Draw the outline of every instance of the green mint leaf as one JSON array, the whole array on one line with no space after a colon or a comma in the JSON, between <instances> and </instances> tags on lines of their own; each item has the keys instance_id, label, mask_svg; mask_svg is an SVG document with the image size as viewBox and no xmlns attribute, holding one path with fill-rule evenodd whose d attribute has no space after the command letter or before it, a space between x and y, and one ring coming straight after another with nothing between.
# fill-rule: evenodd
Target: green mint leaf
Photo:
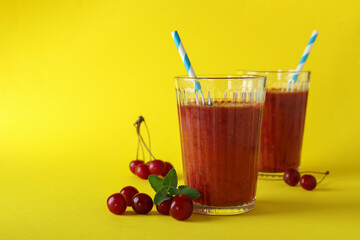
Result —
<instances>
[{"instance_id":1,"label":"green mint leaf","mask_svg":"<svg viewBox=\"0 0 360 240\"><path fill-rule=\"evenodd\" d=\"M154 197L154 204L157 205L164 201L165 200L171 199L171 195L170 197L165 191L167 191L167 187L165 187L161 188L158 192L157 191Z\"/></svg>"},{"instance_id":2,"label":"green mint leaf","mask_svg":"<svg viewBox=\"0 0 360 240\"><path fill-rule=\"evenodd\" d=\"M200 197L201 195L197 190L191 187L183 185L182 185L180 186L179 187L179 193L187 196L191 199L194 200Z\"/></svg>"},{"instance_id":3,"label":"green mint leaf","mask_svg":"<svg viewBox=\"0 0 360 240\"><path fill-rule=\"evenodd\" d=\"M169 187L167 186L163 186L165 187L162 187L159 191L163 192L164 194L168 194Z\"/></svg>"},{"instance_id":4,"label":"green mint leaf","mask_svg":"<svg viewBox=\"0 0 360 240\"><path fill-rule=\"evenodd\" d=\"M171 186L170 185L169 192L171 195L179 195L180 193L179 189L175 188L177 187Z\"/></svg>"},{"instance_id":5,"label":"green mint leaf","mask_svg":"<svg viewBox=\"0 0 360 240\"><path fill-rule=\"evenodd\" d=\"M155 175L150 175L148 178L150 184L152 188L153 188L155 192L158 192L163 186L163 180L157 176Z\"/></svg>"},{"instance_id":6,"label":"green mint leaf","mask_svg":"<svg viewBox=\"0 0 360 240\"><path fill-rule=\"evenodd\" d=\"M168 173L163 180L163 186L170 186L168 187L174 186L176 189L178 182L177 175L175 169L171 169Z\"/></svg>"}]
</instances>

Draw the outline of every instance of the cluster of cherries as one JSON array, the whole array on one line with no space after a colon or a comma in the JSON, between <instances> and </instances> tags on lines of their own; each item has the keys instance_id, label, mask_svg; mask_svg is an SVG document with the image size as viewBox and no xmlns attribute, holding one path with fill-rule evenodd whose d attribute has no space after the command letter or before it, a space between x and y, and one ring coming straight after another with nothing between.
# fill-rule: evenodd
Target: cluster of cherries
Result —
<instances>
[{"instance_id":1,"label":"cluster of cherries","mask_svg":"<svg viewBox=\"0 0 360 240\"><path fill-rule=\"evenodd\" d=\"M153 206L153 202L152 198L148 195L144 193L139 193L137 189L131 186L128 186L121 189L120 193L116 193L111 195L107 200L107 205L110 212L117 215L122 215L126 210L127 206L131 206L134 211L139 214L147 214L152 210ZM191 199L185 195L180 195L164 201L155 207L160 214L166 215L170 215L174 218L178 220L184 220L188 218L192 215L193 209L193 203Z\"/></svg>"},{"instance_id":2,"label":"cluster of cherries","mask_svg":"<svg viewBox=\"0 0 360 240\"><path fill-rule=\"evenodd\" d=\"M299 171L293 168L290 168L285 171L283 175L283 179L287 184L291 186L295 186L300 182L301 187L305 189L310 191L316 188L317 185L323 181L325 177L329 174L329 171L323 172L305 172L308 173L313 173L324 174L323 178L318 182L317 182L316 178L312 175L306 174L302 176L301 176Z\"/></svg>"},{"instance_id":3,"label":"cluster of cherries","mask_svg":"<svg viewBox=\"0 0 360 240\"><path fill-rule=\"evenodd\" d=\"M173 168L172 164L168 162L164 162L160 160L153 160L146 163L142 160L133 160L135 161L131 161L129 166L131 171L136 175L141 178L147 180L149 175L152 174L165 177L169 171Z\"/></svg>"},{"instance_id":4,"label":"cluster of cherries","mask_svg":"<svg viewBox=\"0 0 360 240\"><path fill-rule=\"evenodd\" d=\"M153 204L152 198L148 195L144 193L139 193L139 192L136 188L131 186L128 186L121 189L120 193L116 193L111 195L107 200L107 204L109 211L117 215L120 215L124 213L127 207L127 206L131 206L136 213L141 214L146 214L152 210Z\"/></svg>"},{"instance_id":5,"label":"cluster of cherries","mask_svg":"<svg viewBox=\"0 0 360 240\"><path fill-rule=\"evenodd\" d=\"M152 174L165 177L167 174L173 167L171 163L156 159L152 153L151 150L150 134L144 118L140 116L134 125L136 129L138 138L138 145L137 149L136 160L131 161L129 165L130 169L134 174L143 179L147 180L149 175ZM143 122L147 130L148 138L148 146L145 142L142 136L140 131L140 127ZM145 159L144 148L148 151L149 155L150 161L146 162L138 159L140 148L141 148L143 155L143 159Z\"/></svg>"},{"instance_id":6,"label":"cluster of cherries","mask_svg":"<svg viewBox=\"0 0 360 240\"><path fill-rule=\"evenodd\" d=\"M171 163L159 160L154 157L151 151L151 145L149 131L144 118L141 115L134 125L136 127L138 138L138 145L137 149L136 160L130 162L130 171L142 179L146 179L147 180L150 174L165 177L173 167ZM134 211L138 214L148 214L152 209L154 204L152 198L148 195L144 193L140 193L134 186L126 186L118 193L112 194L107 200L107 204L109 211L117 215L121 215L125 213L127 207L131 206ZM155 207L160 214L169 215L178 220L184 220L190 217L193 211L193 202L187 195L178 195L162 202ZM148 140L148 146L145 142L140 132L140 127L143 122L145 125L149 139ZM146 162L138 159L140 146L143 154L143 159L145 159L144 148L147 150L150 155L150 161Z\"/></svg>"}]
</instances>

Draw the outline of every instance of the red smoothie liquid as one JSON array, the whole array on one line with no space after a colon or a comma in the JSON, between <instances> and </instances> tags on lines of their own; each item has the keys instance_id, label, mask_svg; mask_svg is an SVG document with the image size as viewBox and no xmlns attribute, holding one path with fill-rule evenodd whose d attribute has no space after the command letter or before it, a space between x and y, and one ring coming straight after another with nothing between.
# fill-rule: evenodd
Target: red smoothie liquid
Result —
<instances>
[{"instance_id":1,"label":"red smoothie liquid","mask_svg":"<svg viewBox=\"0 0 360 240\"><path fill-rule=\"evenodd\" d=\"M259 167L259 172L283 172L289 168L299 169L300 165L301 152L304 128L308 91L286 92L282 92L275 90L267 90L265 102L264 112L261 141L261 149Z\"/></svg>"},{"instance_id":2,"label":"red smoothie liquid","mask_svg":"<svg viewBox=\"0 0 360 240\"><path fill-rule=\"evenodd\" d=\"M214 103L213 106L185 105L179 106L179 113L180 129L182 144L182 153L185 184L197 189L202 195L199 199L193 200L197 204L211 206L239 206L255 200L258 166L259 150L263 104L259 103L254 104L246 103L230 103L226 104Z\"/></svg>"}]
</instances>

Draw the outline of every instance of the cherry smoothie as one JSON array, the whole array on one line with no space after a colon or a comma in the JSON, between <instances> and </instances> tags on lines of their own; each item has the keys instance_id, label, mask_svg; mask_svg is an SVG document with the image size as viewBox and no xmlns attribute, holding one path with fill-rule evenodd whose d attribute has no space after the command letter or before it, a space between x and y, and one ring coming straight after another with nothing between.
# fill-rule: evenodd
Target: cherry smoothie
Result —
<instances>
[{"instance_id":1,"label":"cherry smoothie","mask_svg":"<svg viewBox=\"0 0 360 240\"><path fill-rule=\"evenodd\" d=\"M193 104L181 105L178 108L179 112L180 130L182 145L182 154L185 184L197 189L201 194L200 198L193 200L195 204L210 206L240 206L251 202L255 199L256 191L260 136L261 132L261 124L263 108L263 103L213 103L213 106L206 106Z\"/></svg>"},{"instance_id":2,"label":"cherry smoothie","mask_svg":"<svg viewBox=\"0 0 360 240\"><path fill-rule=\"evenodd\" d=\"M298 91L290 92L268 89L266 95L263 120L261 142L261 149L259 167L259 172L283 172L289 168L299 169L300 165L301 152L304 128L308 91Z\"/></svg>"}]
</instances>

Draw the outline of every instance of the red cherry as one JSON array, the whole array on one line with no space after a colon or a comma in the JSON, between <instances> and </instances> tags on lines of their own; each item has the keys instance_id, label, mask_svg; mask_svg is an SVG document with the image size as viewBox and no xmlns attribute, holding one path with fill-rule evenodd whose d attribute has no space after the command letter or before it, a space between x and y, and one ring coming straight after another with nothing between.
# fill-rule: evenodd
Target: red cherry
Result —
<instances>
[{"instance_id":1,"label":"red cherry","mask_svg":"<svg viewBox=\"0 0 360 240\"><path fill-rule=\"evenodd\" d=\"M170 199L166 200L165 200L159 204L157 206L156 204L157 211L161 214L165 215L169 215L170 208L173 198Z\"/></svg>"},{"instance_id":2,"label":"red cherry","mask_svg":"<svg viewBox=\"0 0 360 240\"><path fill-rule=\"evenodd\" d=\"M174 168L172 164L169 162L165 162L165 170L161 175L164 177L167 175L170 170Z\"/></svg>"},{"instance_id":3,"label":"red cherry","mask_svg":"<svg viewBox=\"0 0 360 240\"><path fill-rule=\"evenodd\" d=\"M153 206L153 202L151 198L151 197L144 193L137 193L132 199L131 205L134 211L139 214L146 214L151 211L151 210Z\"/></svg>"},{"instance_id":4,"label":"red cherry","mask_svg":"<svg viewBox=\"0 0 360 240\"><path fill-rule=\"evenodd\" d=\"M107 199L107 204L109 211L117 215L120 215L124 213L126 209L127 205L125 196L123 194L119 193L116 193L112 195Z\"/></svg>"},{"instance_id":5,"label":"red cherry","mask_svg":"<svg viewBox=\"0 0 360 240\"><path fill-rule=\"evenodd\" d=\"M153 174L157 175L161 175L165 170L165 165L163 161L159 160L154 160L150 162L149 163L148 168L150 173Z\"/></svg>"},{"instance_id":6,"label":"red cherry","mask_svg":"<svg viewBox=\"0 0 360 240\"><path fill-rule=\"evenodd\" d=\"M121 189L120 193L124 195L126 199L127 205L127 206L131 206L131 201L134 195L138 193L138 191L135 187L129 186L127 186L122 189Z\"/></svg>"},{"instance_id":7,"label":"red cherry","mask_svg":"<svg viewBox=\"0 0 360 240\"><path fill-rule=\"evenodd\" d=\"M144 163L144 161L140 160L133 160L135 161L131 161L129 166L132 173L133 171L134 175L135 173L136 166L142 163Z\"/></svg>"},{"instance_id":8,"label":"red cherry","mask_svg":"<svg viewBox=\"0 0 360 240\"><path fill-rule=\"evenodd\" d=\"M193 209L193 203L191 199L185 195L177 195L173 200L170 207L170 215L174 218L178 220L184 220L188 218L192 215Z\"/></svg>"},{"instance_id":9,"label":"red cherry","mask_svg":"<svg viewBox=\"0 0 360 240\"><path fill-rule=\"evenodd\" d=\"M293 168L288 168L284 173L283 178L286 183L291 186L296 186L298 183L300 179L300 174L297 170Z\"/></svg>"},{"instance_id":10,"label":"red cherry","mask_svg":"<svg viewBox=\"0 0 360 240\"><path fill-rule=\"evenodd\" d=\"M314 176L310 175L303 175L300 179L300 183L301 187L305 189L311 191L309 190L313 190L316 187L317 183L316 178Z\"/></svg>"},{"instance_id":11,"label":"red cherry","mask_svg":"<svg viewBox=\"0 0 360 240\"><path fill-rule=\"evenodd\" d=\"M148 177L150 174L150 173L147 166L145 164L141 163L140 164L136 166L135 170L135 174L139 177L143 179L148 179Z\"/></svg>"}]
</instances>

